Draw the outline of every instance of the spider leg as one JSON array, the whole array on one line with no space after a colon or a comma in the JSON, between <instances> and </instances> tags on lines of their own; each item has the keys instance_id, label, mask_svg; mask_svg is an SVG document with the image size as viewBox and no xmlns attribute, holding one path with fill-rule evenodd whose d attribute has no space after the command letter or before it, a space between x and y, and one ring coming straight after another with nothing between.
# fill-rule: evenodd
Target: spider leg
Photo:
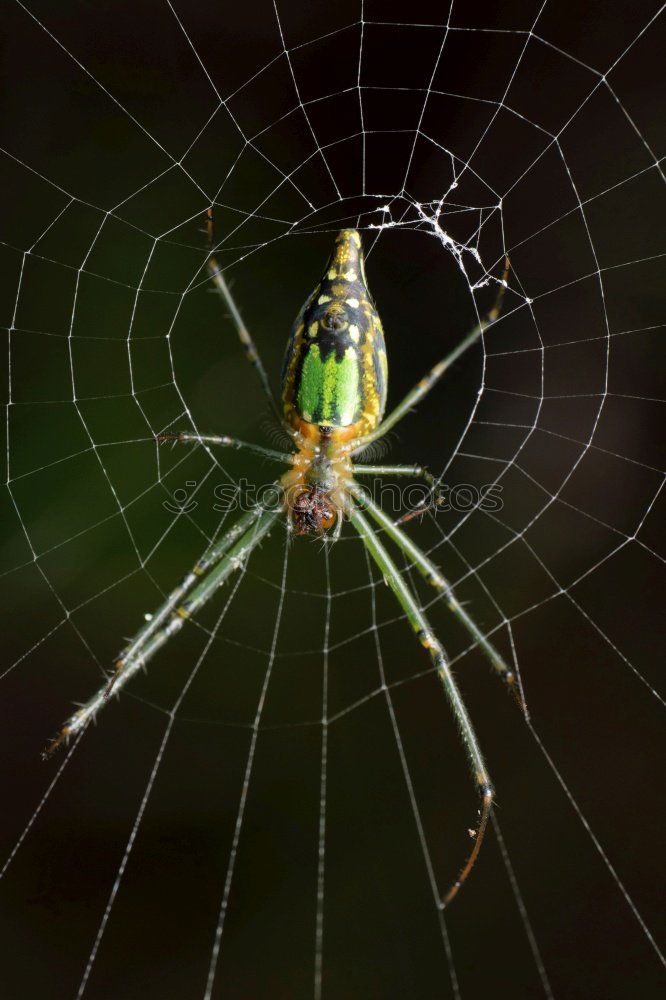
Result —
<instances>
[{"instance_id":1,"label":"spider leg","mask_svg":"<svg viewBox=\"0 0 666 1000\"><path fill-rule=\"evenodd\" d=\"M153 634L157 631L168 616L182 601L186 595L194 586L201 576L219 562L232 545L251 528L260 515L261 509L257 507L247 512L216 542L205 551L182 581L171 593L121 652L114 664L117 673L122 670L125 662L140 655L142 649ZM112 677L112 685L116 677Z\"/></svg>"},{"instance_id":2,"label":"spider leg","mask_svg":"<svg viewBox=\"0 0 666 1000\"><path fill-rule=\"evenodd\" d=\"M265 393L276 416L281 420L281 415L274 396L271 390L266 372L258 350L244 322L221 269L214 256L210 256L207 265L212 280L216 289L228 308L247 359L255 369Z\"/></svg>"},{"instance_id":3,"label":"spider leg","mask_svg":"<svg viewBox=\"0 0 666 1000\"><path fill-rule=\"evenodd\" d=\"M426 582L443 594L447 606L464 627L487 658L498 675L505 683L518 702L525 715L527 711L525 701L514 671L506 662L496 648L484 634L456 597L450 584L435 565L409 537L372 499L366 491L359 487L353 487L352 492L355 499L385 531L388 535L412 561Z\"/></svg>"},{"instance_id":4,"label":"spider leg","mask_svg":"<svg viewBox=\"0 0 666 1000\"><path fill-rule=\"evenodd\" d=\"M423 499L416 508L402 515L396 523L401 524L414 518L423 516L433 506L437 507L444 501L436 479L426 467L418 465L409 466L405 465L363 465L357 464L352 467L352 472L364 475L370 474L379 475L409 476L422 479L428 486L428 497Z\"/></svg>"},{"instance_id":5,"label":"spider leg","mask_svg":"<svg viewBox=\"0 0 666 1000\"><path fill-rule=\"evenodd\" d=\"M384 475L409 476L423 479L432 489L436 489L436 479L426 467L418 465L377 465L355 464L352 468L352 472L364 475Z\"/></svg>"},{"instance_id":6,"label":"spider leg","mask_svg":"<svg viewBox=\"0 0 666 1000\"><path fill-rule=\"evenodd\" d=\"M473 835L474 845L457 878L441 899L440 906L445 907L453 899L468 876L478 856L491 811L494 794L487 769L469 716L448 664L443 650L428 621L391 557L358 507L351 515L351 521L404 611L413 630L429 655L444 689L447 699L459 726L468 758L470 763L479 800L479 816Z\"/></svg>"},{"instance_id":7,"label":"spider leg","mask_svg":"<svg viewBox=\"0 0 666 1000\"><path fill-rule=\"evenodd\" d=\"M458 344L453 350L433 366L373 432L358 440L358 447L364 447L368 444L381 438L427 395L451 365L470 347L478 341L484 331L494 324L499 315L506 287L509 268L508 256L505 260L505 268L494 305L486 315Z\"/></svg>"},{"instance_id":8,"label":"spider leg","mask_svg":"<svg viewBox=\"0 0 666 1000\"><path fill-rule=\"evenodd\" d=\"M157 439L159 443L171 441L182 443L187 443L191 442L231 448L237 450L247 450L276 461L288 464L292 464L293 454L274 450L225 435L200 435L188 432L158 434Z\"/></svg>"},{"instance_id":9,"label":"spider leg","mask_svg":"<svg viewBox=\"0 0 666 1000\"><path fill-rule=\"evenodd\" d=\"M257 507L244 515L221 539L205 552L179 586L174 589L148 622L129 643L115 663L115 672L110 681L101 686L91 698L71 715L43 754L45 758L83 729L106 703L112 690L119 691L140 668L144 666L167 641L182 628L184 621L201 608L234 571L238 570L261 541L269 532L280 512Z\"/></svg>"}]
</instances>

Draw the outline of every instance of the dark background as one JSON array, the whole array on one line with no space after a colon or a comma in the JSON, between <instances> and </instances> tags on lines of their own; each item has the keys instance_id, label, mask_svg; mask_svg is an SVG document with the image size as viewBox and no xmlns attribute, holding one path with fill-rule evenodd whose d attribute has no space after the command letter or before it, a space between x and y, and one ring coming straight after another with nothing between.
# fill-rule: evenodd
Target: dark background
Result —
<instances>
[{"instance_id":1,"label":"dark background","mask_svg":"<svg viewBox=\"0 0 666 1000\"><path fill-rule=\"evenodd\" d=\"M11 360L8 487L3 498L2 843L8 856L65 758L41 763L40 749L78 700L90 695L122 643L198 555L219 526L212 489L240 478L269 482L273 468L244 454L155 449L154 432L192 427L271 444L275 432L263 396L215 296L206 294L204 212L213 200L218 254L275 387L289 324L323 267L336 228L358 224L365 233L368 278L387 330L392 404L466 331L494 299L492 286L474 291L414 206L443 198L441 228L458 241L470 240L483 218L478 253L496 278L508 250L513 268L502 318L485 347L471 351L390 439L390 461L425 462L450 484L502 482L504 509L498 515L449 513L409 526L508 658L513 641L532 718L531 730L460 628L435 604L430 616L449 653L494 778L509 870L492 829L470 881L446 915L447 955L383 694L372 617L374 593L381 653L436 879L445 891L465 853L476 806L460 741L428 663L382 583L370 588L363 549L348 531L331 555L329 583L321 542L299 542L288 549L287 586L240 839L214 992L215 997L308 997L313 991L326 593L331 592L328 691L329 729L323 967L324 997L454 997L452 963L461 997L548 995L530 947L523 905L554 997L607 999L663 996L663 967L642 926L663 941L661 723L657 661L661 647L660 445L664 203L661 153L663 24L657 19L602 83L603 74L658 11L653 4L549 4L521 60L509 83L539 8L535 2L453 5L452 30L437 64L447 4L364 3L361 120L358 89L359 3L278 6L298 90L297 98L271 2L175 7L193 49L168 4L45 3L6 4L2 123L2 320ZM286 543L282 526L255 556L178 711L163 755L158 757L169 715L232 591L225 591L102 715L70 759L2 881L2 996L64 999L76 994L144 795L151 790L84 996L181 998L203 995L257 704L276 624ZM194 481L197 510L175 519L162 502ZM397 225L375 238L383 204ZM484 274L467 256L471 284Z\"/></svg>"}]
</instances>

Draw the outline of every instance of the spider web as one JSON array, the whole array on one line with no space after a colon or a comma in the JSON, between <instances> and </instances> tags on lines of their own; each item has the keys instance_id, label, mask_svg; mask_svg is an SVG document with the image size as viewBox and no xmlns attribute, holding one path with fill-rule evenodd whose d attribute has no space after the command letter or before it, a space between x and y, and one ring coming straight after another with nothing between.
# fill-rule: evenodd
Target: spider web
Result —
<instances>
[{"instance_id":1,"label":"spider web","mask_svg":"<svg viewBox=\"0 0 666 1000\"><path fill-rule=\"evenodd\" d=\"M658 533L664 475L656 428L664 401L656 346L663 335L664 179L659 130L662 26L659 4L612 4L598 10L535 2L436 5L368 0L303 6L257 0L241 8L158 1L125 8L14 1L4 13L10 34L0 162L4 190L2 299L7 365L2 764L4 989L11 996L476 997L498 987L509 997L662 996L664 964L658 870L661 696L656 666L663 559ZM524 720L467 636L401 561L452 662L496 785L499 804L476 870L450 910L436 905L464 857L477 806L463 750L432 670L359 541L347 530L337 545L289 541L282 523L229 584L61 757L43 765L38 753L72 708L98 688L120 646L235 514L219 508L222 488L270 483L276 470L247 453L155 445L163 431L223 433L270 444L275 432L264 397L206 275L205 212L213 205L216 253L275 387L289 324L323 267L336 229L355 225L363 232L369 281L386 328L393 404L490 308L507 253L512 267L501 319L390 437L390 462L426 463L458 496L455 508L413 519L406 528L455 585L456 594L520 675L530 713ZM487 509L478 499L483 486L501 488L501 509Z\"/></svg>"}]
</instances>

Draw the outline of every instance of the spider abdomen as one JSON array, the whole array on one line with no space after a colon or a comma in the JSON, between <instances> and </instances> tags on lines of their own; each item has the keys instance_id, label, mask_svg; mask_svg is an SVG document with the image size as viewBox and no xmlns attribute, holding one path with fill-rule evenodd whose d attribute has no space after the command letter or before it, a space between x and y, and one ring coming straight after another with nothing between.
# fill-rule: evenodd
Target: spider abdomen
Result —
<instances>
[{"instance_id":1,"label":"spider abdomen","mask_svg":"<svg viewBox=\"0 0 666 1000\"><path fill-rule=\"evenodd\" d=\"M348 437L359 437L371 431L379 424L385 408L387 384L387 360L382 325L366 284L360 236L356 230L342 230L338 236L324 275L302 308L293 326L288 343L282 374L282 391L285 421L294 429L301 430L303 424L349 429Z\"/></svg>"}]
</instances>

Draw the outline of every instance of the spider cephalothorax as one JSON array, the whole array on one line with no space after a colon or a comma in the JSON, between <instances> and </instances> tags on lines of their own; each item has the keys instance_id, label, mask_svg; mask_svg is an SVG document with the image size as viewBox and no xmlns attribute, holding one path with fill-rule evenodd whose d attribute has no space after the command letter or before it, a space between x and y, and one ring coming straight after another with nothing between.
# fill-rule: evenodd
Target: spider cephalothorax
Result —
<instances>
[{"instance_id":1,"label":"spider cephalothorax","mask_svg":"<svg viewBox=\"0 0 666 1000\"><path fill-rule=\"evenodd\" d=\"M322 534L329 530L336 522L338 515L338 509L331 500L328 493L316 487L302 490L288 502L291 515L292 529L296 535L317 534Z\"/></svg>"},{"instance_id":2,"label":"spider cephalothorax","mask_svg":"<svg viewBox=\"0 0 666 1000\"><path fill-rule=\"evenodd\" d=\"M367 288L360 236L356 230L343 230L339 234L323 275L296 318L288 342L282 374L282 391L284 422L298 449L293 461L294 468L281 479L294 530L299 534L324 532L347 511L346 491L351 477L349 455L359 446L359 440L378 426L385 408L387 385L387 362L382 324ZM327 505L333 508L334 518L323 514Z\"/></svg>"}]
</instances>

